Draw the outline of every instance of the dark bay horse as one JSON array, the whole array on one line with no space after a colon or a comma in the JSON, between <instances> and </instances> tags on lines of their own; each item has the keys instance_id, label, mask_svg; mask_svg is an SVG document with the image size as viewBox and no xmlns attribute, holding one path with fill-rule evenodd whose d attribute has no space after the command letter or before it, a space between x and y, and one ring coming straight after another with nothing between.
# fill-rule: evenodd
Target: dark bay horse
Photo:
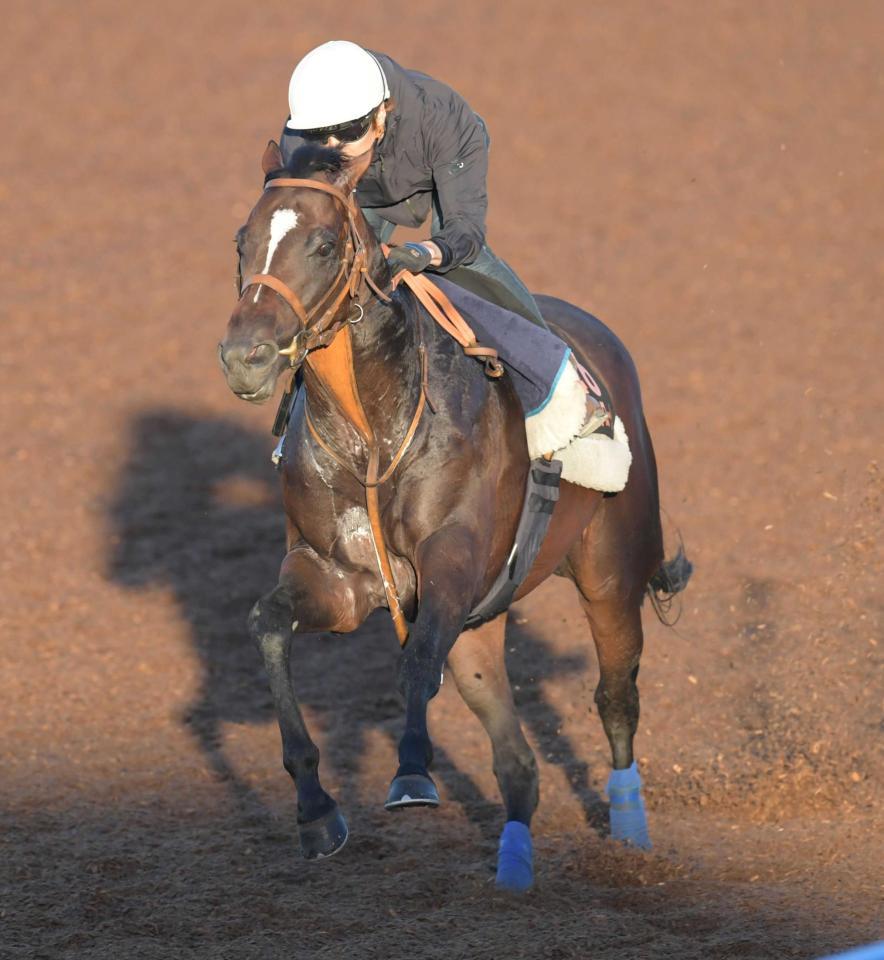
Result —
<instances>
[{"instance_id":1,"label":"dark bay horse","mask_svg":"<svg viewBox=\"0 0 884 960\"><path fill-rule=\"evenodd\" d=\"M278 378L291 366L301 365L303 385L289 423L282 472L288 543L277 586L254 605L249 628L264 658L281 729L284 765L296 784L300 846L309 860L333 855L347 839L347 824L319 780L319 754L298 707L288 663L298 633L355 630L375 608L400 604L409 635L397 666L405 704L405 726L387 806L437 805L426 716L447 661L461 695L483 724L492 742L495 773L507 812L498 865L498 884L520 890L532 884L530 822L539 798L536 762L519 724L504 664L505 613L475 630L462 631L468 614L496 579L513 544L529 468L523 412L508 377L493 380L425 315L410 290L392 286L385 258L360 212L353 193L369 159L344 164L336 152L310 145L296 152L286 170L273 141L263 155L266 188L237 237L244 286L218 353L229 386L240 398L261 403L273 397ZM594 698L612 751L613 771L608 787L613 835L646 846L647 832L632 746L640 709L636 680L643 640L640 609L645 593L656 588L673 592L685 585L687 572L674 561L664 562L654 453L643 414L637 372L624 346L599 320L560 299L537 297L546 322L604 379L629 435L633 460L626 488L614 497L564 482L543 548L515 598L524 596L554 572L571 579L577 588L597 649L601 678ZM384 569L367 505L366 477L381 476L395 466L390 479L371 485L390 559ZM347 364L332 375L323 358L335 337L345 337ZM342 408L342 377L360 410Z\"/></svg>"}]
</instances>

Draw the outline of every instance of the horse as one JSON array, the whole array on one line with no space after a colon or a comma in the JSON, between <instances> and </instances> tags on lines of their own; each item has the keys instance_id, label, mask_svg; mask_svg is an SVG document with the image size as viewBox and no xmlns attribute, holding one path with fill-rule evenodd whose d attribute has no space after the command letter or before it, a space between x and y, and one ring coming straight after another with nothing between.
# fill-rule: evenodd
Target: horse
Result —
<instances>
[{"instance_id":1,"label":"horse","mask_svg":"<svg viewBox=\"0 0 884 960\"><path fill-rule=\"evenodd\" d=\"M281 471L287 547L276 586L254 605L248 629L263 657L281 731L283 766L295 782L300 850L309 861L331 856L345 844L349 830L337 803L321 784L318 752L300 711L289 671L294 641L302 633L355 631L377 607L389 608L404 644L396 669L406 720L386 807L435 806L440 802L430 772L434 752L427 729L427 704L438 692L446 663L462 696L492 741L494 771L507 815L498 853L497 884L504 889L525 890L533 883L530 823L538 802L538 770L515 709L504 661L505 611L475 629L463 630L468 616L506 563L520 515L529 468L523 412L508 377L493 378L427 315L409 288L393 287L385 255L362 215L354 193L371 157L345 162L335 150L306 144L285 165L276 142L270 141L262 159L266 187L237 236L241 292L219 348L220 365L231 391L252 404L269 401L286 369L297 369L301 386L288 421ZM690 571L684 556L664 561L656 466L635 367L624 345L601 321L568 302L539 294L536 299L547 323L604 382L630 437L632 463L626 488L613 496L565 482L539 554L514 599L525 596L555 572L575 583L597 649L600 677L594 699L610 746L613 770L608 785L612 835L641 847L650 843L632 745L639 715L637 677L643 642L641 607L646 594L674 593L684 586Z\"/></svg>"}]
</instances>

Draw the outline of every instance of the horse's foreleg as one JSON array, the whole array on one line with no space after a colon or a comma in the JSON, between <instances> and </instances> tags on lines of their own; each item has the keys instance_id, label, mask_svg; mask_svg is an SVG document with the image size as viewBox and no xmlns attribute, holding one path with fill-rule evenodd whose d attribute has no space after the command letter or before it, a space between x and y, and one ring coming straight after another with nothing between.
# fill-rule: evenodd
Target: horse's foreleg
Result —
<instances>
[{"instance_id":1,"label":"horse's foreleg","mask_svg":"<svg viewBox=\"0 0 884 960\"><path fill-rule=\"evenodd\" d=\"M534 754L524 737L516 711L505 665L504 649L506 617L505 613L485 625L461 635L449 655L448 661L459 691L468 705L482 723L492 743L494 771L505 806L507 822L501 837L498 859L497 886L511 890L527 890L533 885L532 845L529 826L538 802L538 774Z\"/></svg>"},{"instance_id":2,"label":"horse's foreleg","mask_svg":"<svg viewBox=\"0 0 884 960\"><path fill-rule=\"evenodd\" d=\"M420 590L418 614L398 664L399 687L405 699L406 713L405 730L399 744L399 765L385 804L388 810L417 805L437 806L439 801L435 786L428 772L433 754L427 727L427 705L438 691L445 661L462 628L472 602L476 577L474 569L478 552L473 535L462 527L447 527L437 532L421 544L416 558Z\"/></svg>"},{"instance_id":3,"label":"horse's foreleg","mask_svg":"<svg viewBox=\"0 0 884 960\"><path fill-rule=\"evenodd\" d=\"M250 632L264 659L282 738L283 764L296 786L298 806L298 832L303 855L310 860L331 856L343 846L348 836L347 826L334 800L322 787L319 776L319 751L309 734L294 691L290 669L290 656L295 630L316 631L327 629L353 629L347 618L349 602L338 578L331 578L305 553L292 553L284 561L278 586L255 604L249 619ZM349 610L350 620L356 620L356 611Z\"/></svg>"}]
</instances>

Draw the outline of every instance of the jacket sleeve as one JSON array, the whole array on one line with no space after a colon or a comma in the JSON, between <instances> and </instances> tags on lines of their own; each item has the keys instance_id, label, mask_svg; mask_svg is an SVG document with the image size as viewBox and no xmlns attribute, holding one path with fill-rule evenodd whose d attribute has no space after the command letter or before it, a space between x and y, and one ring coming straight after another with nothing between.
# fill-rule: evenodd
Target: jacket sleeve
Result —
<instances>
[{"instance_id":1,"label":"jacket sleeve","mask_svg":"<svg viewBox=\"0 0 884 960\"><path fill-rule=\"evenodd\" d=\"M431 239L439 245L443 255L442 265L433 269L443 273L457 266L470 263L476 259L485 241L487 204L488 140L484 124L462 100L456 113L447 115L445 129L430 130L431 168L438 202L441 225Z\"/></svg>"}]
</instances>

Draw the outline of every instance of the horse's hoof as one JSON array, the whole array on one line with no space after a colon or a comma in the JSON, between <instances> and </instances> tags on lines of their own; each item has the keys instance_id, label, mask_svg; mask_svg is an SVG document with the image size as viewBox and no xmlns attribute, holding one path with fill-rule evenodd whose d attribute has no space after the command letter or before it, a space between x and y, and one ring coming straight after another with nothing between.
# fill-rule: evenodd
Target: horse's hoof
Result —
<instances>
[{"instance_id":1,"label":"horse's hoof","mask_svg":"<svg viewBox=\"0 0 884 960\"><path fill-rule=\"evenodd\" d=\"M610 801L609 815L612 838L628 845L644 849L651 849L643 798L641 794L641 779L634 761L631 766L624 770L614 770L610 775L606 791Z\"/></svg>"},{"instance_id":2,"label":"horse's hoof","mask_svg":"<svg viewBox=\"0 0 884 960\"><path fill-rule=\"evenodd\" d=\"M299 836L301 851L305 859L313 861L330 857L342 849L348 838L349 831L345 820L335 804L329 812L316 820L298 824Z\"/></svg>"},{"instance_id":3,"label":"horse's hoof","mask_svg":"<svg viewBox=\"0 0 884 960\"><path fill-rule=\"evenodd\" d=\"M390 811L411 806L420 806L437 807L440 801L435 785L430 777L418 774L408 774L395 777L391 784L385 804L385 808Z\"/></svg>"},{"instance_id":4,"label":"horse's hoof","mask_svg":"<svg viewBox=\"0 0 884 960\"><path fill-rule=\"evenodd\" d=\"M533 887L533 859L532 842L529 827L518 821L507 821L501 836L498 855L498 867L496 877L496 885L498 889L514 892L526 892Z\"/></svg>"}]
</instances>

